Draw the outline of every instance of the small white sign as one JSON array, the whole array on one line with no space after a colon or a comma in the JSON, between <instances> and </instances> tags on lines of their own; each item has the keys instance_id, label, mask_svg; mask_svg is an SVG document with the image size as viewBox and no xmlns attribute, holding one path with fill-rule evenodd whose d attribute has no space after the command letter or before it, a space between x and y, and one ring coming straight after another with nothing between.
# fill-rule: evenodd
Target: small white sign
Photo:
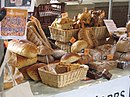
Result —
<instances>
[{"instance_id":1,"label":"small white sign","mask_svg":"<svg viewBox=\"0 0 130 97\"><path fill-rule=\"evenodd\" d=\"M113 20L106 20L105 18L104 22L107 28L109 33L110 33L111 36L114 32L115 31L117 30L117 27Z\"/></svg>"},{"instance_id":2,"label":"small white sign","mask_svg":"<svg viewBox=\"0 0 130 97\"><path fill-rule=\"evenodd\" d=\"M112 80L106 82L102 82L102 83L91 86L86 87L77 89L78 90L73 90L68 92L55 95L55 97L130 97L130 76L127 76L123 77Z\"/></svg>"}]
</instances>

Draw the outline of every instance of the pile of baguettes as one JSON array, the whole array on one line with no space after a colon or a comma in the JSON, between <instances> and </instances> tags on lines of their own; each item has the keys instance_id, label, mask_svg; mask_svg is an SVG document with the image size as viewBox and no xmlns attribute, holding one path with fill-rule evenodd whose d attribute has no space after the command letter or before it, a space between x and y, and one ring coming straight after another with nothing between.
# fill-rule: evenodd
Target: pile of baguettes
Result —
<instances>
[{"instance_id":1,"label":"pile of baguettes","mask_svg":"<svg viewBox=\"0 0 130 97\"><path fill-rule=\"evenodd\" d=\"M38 19L32 16L30 19L32 21L28 21L27 28L27 39L25 40L12 40L8 42L8 46L7 49L9 52L10 53L8 57L9 57L9 59L8 64L10 65L12 72L13 75L17 83L19 83L23 82L24 79L31 79L35 81L39 81L40 79L39 73L38 72L38 68L46 65L50 63L60 59L66 52L63 51L58 49L53 50L52 46L49 41L45 35L44 31L42 30L41 25ZM7 89L13 87L13 82L12 78L11 78L9 73L6 71L4 79L4 88Z\"/></svg>"}]
</instances>

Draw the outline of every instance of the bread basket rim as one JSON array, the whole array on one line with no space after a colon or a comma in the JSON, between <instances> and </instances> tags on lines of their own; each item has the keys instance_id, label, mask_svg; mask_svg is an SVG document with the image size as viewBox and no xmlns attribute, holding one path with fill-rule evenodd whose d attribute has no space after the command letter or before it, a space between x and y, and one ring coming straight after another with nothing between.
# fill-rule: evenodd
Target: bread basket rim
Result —
<instances>
[{"instance_id":1,"label":"bread basket rim","mask_svg":"<svg viewBox=\"0 0 130 97\"><path fill-rule=\"evenodd\" d=\"M86 67L80 66L80 68L78 69L67 72L59 74L55 74L48 71L43 68L46 66L43 66L39 68L38 67L38 71L41 71L47 73L52 74L56 76L66 75L72 72L74 72L81 69L85 69L86 71L90 68L86 65Z\"/></svg>"},{"instance_id":2,"label":"bread basket rim","mask_svg":"<svg viewBox=\"0 0 130 97\"><path fill-rule=\"evenodd\" d=\"M55 29L62 31L75 31L73 30L77 31L81 29L72 29L66 30L60 29L50 26L47 27Z\"/></svg>"}]
</instances>

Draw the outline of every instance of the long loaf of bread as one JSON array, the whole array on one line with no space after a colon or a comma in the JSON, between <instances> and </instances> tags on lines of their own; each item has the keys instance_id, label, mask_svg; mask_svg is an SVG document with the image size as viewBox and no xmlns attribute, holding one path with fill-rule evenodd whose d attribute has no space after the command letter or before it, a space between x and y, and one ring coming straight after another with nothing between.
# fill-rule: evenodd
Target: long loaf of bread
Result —
<instances>
[{"instance_id":1,"label":"long loaf of bread","mask_svg":"<svg viewBox=\"0 0 130 97\"><path fill-rule=\"evenodd\" d=\"M53 54L54 50L49 46L47 44L42 38L37 31L34 26L30 26L30 29L37 35L38 39L42 42L43 46L45 46L49 51L50 52ZM42 48L41 47L41 49L42 49ZM44 48L43 47L43 49L44 49Z\"/></svg>"},{"instance_id":2,"label":"long loaf of bread","mask_svg":"<svg viewBox=\"0 0 130 97\"><path fill-rule=\"evenodd\" d=\"M33 33L35 32L29 27L27 29L27 39L32 42L36 45L38 45L36 46L42 45L42 41L40 40L36 34L37 33Z\"/></svg>"},{"instance_id":3,"label":"long loaf of bread","mask_svg":"<svg viewBox=\"0 0 130 97\"><path fill-rule=\"evenodd\" d=\"M30 20L34 22L37 28L39 33L42 38L46 43L50 48L51 46L43 30L42 29L41 25L38 19L33 16L31 16Z\"/></svg>"},{"instance_id":4,"label":"long loaf of bread","mask_svg":"<svg viewBox=\"0 0 130 97\"><path fill-rule=\"evenodd\" d=\"M20 55L28 58L32 58L36 57L38 53L37 46L33 43L27 40L11 40L10 42L9 40L8 47L7 49L10 50L10 51Z\"/></svg>"}]
</instances>

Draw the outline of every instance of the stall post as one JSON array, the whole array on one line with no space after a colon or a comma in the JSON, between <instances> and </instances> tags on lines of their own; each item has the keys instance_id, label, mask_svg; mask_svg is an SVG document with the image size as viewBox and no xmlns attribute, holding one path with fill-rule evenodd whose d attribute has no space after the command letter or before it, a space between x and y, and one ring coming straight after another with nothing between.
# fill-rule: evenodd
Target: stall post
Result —
<instances>
[{"instance_id":1,"label":"stall post","mask_svg":"<svg viewBox=\"0 0 130 97\"><path fill-rule=\"evenodd\" d=\"M0 39L0 68L2 64L4 59L4 40ZM1 76L0 77L0 93L3 89L3 85L4 77L4 71L3 71Z\"/></svg>"},{"instance_id":2,"label":"stall post","mask_svg":"<svg viewBox=\"0 0 130 97\"><path fill-rule=\"evenodd\" d=\"M112 10L113 0L109 0L109 8L108 19L111 19L112 17Z\"/></svg>"},{"instance_id":3,"label":"stall post","mask_svg":"<svg viewBox=\"0 0 130 97\"><path fill-rule=\"evenodd\" d=\"M130 0L129 0L128 9L128 22L130 19Z\"/></svg>"}]
</instances>

